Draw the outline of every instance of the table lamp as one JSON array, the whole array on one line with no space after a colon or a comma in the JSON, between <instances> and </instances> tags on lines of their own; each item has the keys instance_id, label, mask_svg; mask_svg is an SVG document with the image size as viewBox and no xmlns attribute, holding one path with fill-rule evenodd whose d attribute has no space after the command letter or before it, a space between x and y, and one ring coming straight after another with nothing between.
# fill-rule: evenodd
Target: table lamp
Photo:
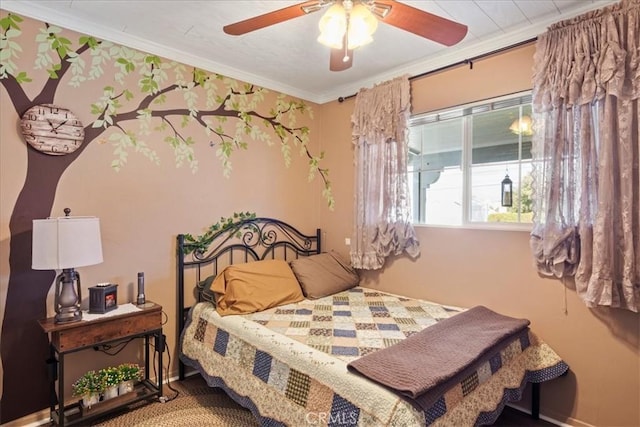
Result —
<instances>
[{"instance_id":1,"label":"table lamp","mask_svg":"<svg viewBox=\"0 0 640 427\"><path fill-rule=\"evenodd\" d=\"M99 219L95 217L69 217L70 209L66 207L64 217L42 219L33 221L32 260L32 270L63 270L56 278L55 291L55 322L60 323L78 321L82 319L82 313L80 309L81 295L81 283L79 274L73 268L98 264L103 260Z\"/></svg>"}]
</instances>

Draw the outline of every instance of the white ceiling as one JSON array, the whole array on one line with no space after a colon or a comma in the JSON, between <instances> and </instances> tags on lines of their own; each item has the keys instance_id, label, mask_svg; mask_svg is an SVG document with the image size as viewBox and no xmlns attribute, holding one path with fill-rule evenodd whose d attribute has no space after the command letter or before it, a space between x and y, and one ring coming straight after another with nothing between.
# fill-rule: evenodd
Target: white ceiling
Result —
<instances>
[{"instance_id":1,"label":"white ceiling","mask_svg":"<svg viewBox=\"0 0 640 427\"><path fill-rule=\"evenodd\" d=\"M194 0L171 1L167 0L40 0L1 0L2 9L178 61L317 103L322 103L355 94L358 90L406 73L413 76L473 58L536 37L551 24L615 2L610 0L461 0L403 1L412 6L467 25L468 33L463 41L452 47L445 47L400 29L381 23L374 35L374 42L355 51L352 68L339 72L329 71L329 48L320 45L316 40L318 34L317 25L323 10L240 36L226 35L221 28L225 25L298 3L294 1Z\"/></svg>"}]
</instances>

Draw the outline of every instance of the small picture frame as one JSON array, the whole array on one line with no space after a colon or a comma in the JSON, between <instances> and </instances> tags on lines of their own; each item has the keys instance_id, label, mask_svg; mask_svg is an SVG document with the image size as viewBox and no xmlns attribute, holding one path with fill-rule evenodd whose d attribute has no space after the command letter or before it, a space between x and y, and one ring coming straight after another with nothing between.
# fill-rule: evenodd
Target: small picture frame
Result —
<instances>
[{"instance_id":1,"label":"small picture frame","mask_svg":"<svg viewBox=\"0 0 640 427\"><path fill-rule=\"evenodd\" d=\"M101 284L89 288L90 300L89 313L97 313L101 314L106 313L117 308L117 284Z\"/></svg>"}]
</instances>

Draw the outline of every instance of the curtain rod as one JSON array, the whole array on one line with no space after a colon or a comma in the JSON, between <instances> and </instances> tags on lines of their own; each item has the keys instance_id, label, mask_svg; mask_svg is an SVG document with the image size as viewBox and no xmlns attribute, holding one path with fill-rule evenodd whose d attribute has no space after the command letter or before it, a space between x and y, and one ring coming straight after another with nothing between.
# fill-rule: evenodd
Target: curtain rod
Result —
<instances>
[{"instance_id":1,"label":"curtain rod","mask_svg":"<svg viewBox=\"0 0 640 427\"><path fill-rule=\"evenodd\" d=\"M494 50L474 57L456 62L436 69L421 73L417 75L409 77L410 81L430 75L444 70L462 65L469 64L470 69L473 69L473 62L477 60L481 59L528 44L537 41L537 36L517 43ZM353 94L345 97L339 97L338 100L341 103L348 99L356 96L358 94Z\"/></svg>"}]
</instances>

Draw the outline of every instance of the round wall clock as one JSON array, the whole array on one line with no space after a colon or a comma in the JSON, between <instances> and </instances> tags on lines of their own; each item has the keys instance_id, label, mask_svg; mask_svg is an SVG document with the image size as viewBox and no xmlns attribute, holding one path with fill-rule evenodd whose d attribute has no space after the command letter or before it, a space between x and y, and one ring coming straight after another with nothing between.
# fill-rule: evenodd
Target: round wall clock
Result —
<instances>
[{"instance_id":1,"label":"round wall clock","mask_svg":"<svg viewBox=\"0 0 640 427\"><path fill-rule=\"evenodd\" d=\"M21 130L26 142L38 151L51 155L62 155L72 153L80 147L84 140L84 128L81 122L70 110L50 104L40 104L29 108L23 115L21 119Z\"/></svg>"}]
</instances>

